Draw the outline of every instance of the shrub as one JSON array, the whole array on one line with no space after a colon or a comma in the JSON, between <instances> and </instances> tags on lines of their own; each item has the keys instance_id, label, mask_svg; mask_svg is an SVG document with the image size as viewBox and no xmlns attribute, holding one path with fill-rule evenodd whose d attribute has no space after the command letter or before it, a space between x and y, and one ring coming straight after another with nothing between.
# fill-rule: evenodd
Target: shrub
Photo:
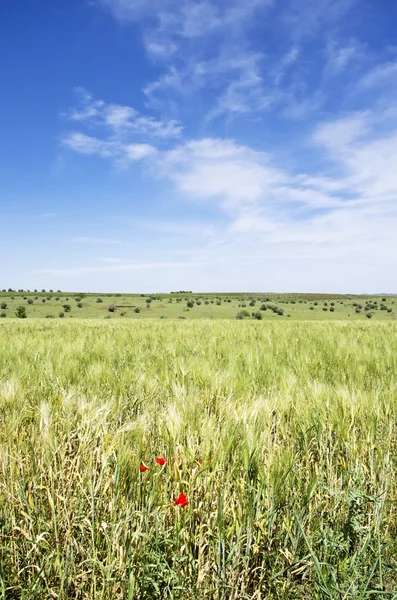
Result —
<instances>
[{"instance_id":1,"label":"shrub","mask_svg":"<svg viewBox=\"0 0 397 600\"><path fill-rule=\"evenodd\" d=\"M372 313L368 313L370 312L366 313L366 317L368 318L372 318L373 314L372 316Z\"/></svg>"},{"instance_id":2,"label":"shrub","mask_svg":"<svg viewBox=\"0 0 397 600\"><path fill-rule=\"evenodd\" d=\"M138 307L137 306L134 310L135 313L140 313L140 308Z\"/></svg>"},{"instance_id":3,"label":"shrub","mask_svg":"<svg viewBox=\"0 0 397 600\"><path fill-rule=\"evenodd\" d=\"M17 307L15 314L17 318L25 318L27 317L26 312L26 307L22 306L18 306L20 307Z\"/></svg>"},{"instance_id":4,"label":"shrub","mask_svg":"<svg viewBox=\"0 0 397 600\"><path fill-rule=\"evenodd\" d=\"M166 319L169 318L165 315L161 315L160 318L162 319Z\"/></svg>"},{"instance_id":5,"label":"shrub","mask_svg":"<svg viewBox=\"0 0 397 600\"><path fill-rule=\"evenodd\" d=\"M53 318L55 317L51 314L47 314L46 317L47 318Z\"/></svg>"},{"instance_id":6,"label":"shrub","mask_svg":"<svg viewBox=\"0 0 397 600\"><path fill-rule=\"evenodd\" d=\"M391 307L390 309L389 307L387 310L388 313L391 313L392 311Z\"/></svg>"},{"instance_id":7,"label":"shrub","mask_svg":"<svg viewBox=\"0 0 397 600\"><path fill-rule=\"evenodd\" d=\"M187 307L189 308L193 308L194 306L194 302L192 301L188 301L187 303Z\"/></svg>"},{"instance_id":8,"label":"shrub","mask_svg":"<svg viewBox=\"0 0 397 600\"><path fill-rule=\"evenodd\" d=\"M84 305L80 302L78 302L77 305L78 308L82 308L83 306Z\"/></svg>"},{"instance_id":9,"label":"shrub","mask_svg":"<svg viewBox=\"0 0 397 600\"><path fill-rule=\"evenodd\" d=\"M252 299L249 303L249 304L251 307L255 306L255 301L253 300Z\"/></svg>"},{"instance_id":10,"label":"shrub","mask_svg":"<svg viewBox=\"0 0 397 600\"><path fill-rule=\"evenodd\" d=\"M330 312L334 312L335 310L336 309L332 306L331 305Z\"/></svg>"},{"instance_id":11,"label":"shrub","mask_svg":"<svg viewBox=\"0 0 397 600\"><path fill-rule=\"evenodd\" d=\"M123 317L127 314L124 310L123 312L120 313L120 316Z\"/></svg>"},{"instance_id":12,"label":"shrub","mask_svg":"<svg viewBox=\"0 0 397 600\"><path fill-rule=\"evenodd\" d=\"M197 300L199 301L196 301L197 306L198 305L201 305L201 301Z\"/></svg>"},{"instance_id":13,"label":"shrub","mask_svg":"<svg viewBox=\"0 0 397 600\"><path fill-rule=\"evenodd\" d=\"M361 309L357 307L355 310L355 312L356 314L360 314L361 313Z\"/></svg>"},{"instance_id":14,"label":"shrub","mask_svg":"<svg viewBox=\"0 0 397 600\"><path fill-rule=\"evenodd\" d=\"M205 302L205 305L208 305L209 303L209 302L207 299Z\"/></svg>"},{"instance_id":15,"label":"shrub","mask_svg":"<svg viewBox=\"0 0 397 600\"><path fill-rule=\"evenodd\" d=\"M258 312L253 313L253 318L257 320L262 320L263 316L261 312L258 311Z\"/></svg>"},{"instance_id":16,"label":"shrub","mask_svg":"<svg viewBox=\"0 0 397 600\"><path fill-rule=\"evenodd\" d=\"M3 313L0 313L0 318L6 318L7 316L5 312L1 312Z\"/></svg>"},{"instance_id":17,"label":"shrub","mask_svg":"<svg viewBox=\"0 0 397 600\"><path fill-rule=\"evenodd\" d=\"M31 305L33 304L33 299L29 298L27 301L28 304Z\"/></svg>"},{"instance_id":18,"label":"shrub","mask_svg":"<svg viewBox=\"0 0 397 600\"><path fill-rule=\"evenodd\" d=\"M237 312L236 319L241 320L245 319L244 318L244 317L240 311L238 314Z\"/></svg>"},{"instance_id":19,"label":"shrub","mask_svg":"<svg viewBox=\"0 0 397 600\"><path fill-rule=\"evenodd\" d=\"M102 303L103 301L103 299L99 297L96 299L96 303Z\"/></svg>"},{"instance_id":20,"label":"shrub","mask_svg":"<svg viewBox=\"0 0 397 600\"><path fill-rule=\"evenodd\" d=\"M217 300L216 303L216 305L220 306L221 305L221 301L219 300Z\"/></svg>"},{"instance_id":21,"label":"shrub","mask_svg":"<svg viewBox=\"0 0 397 600\"><path fill-rule=\"evenodd\" d=\"M115 313L116 309L115 305L111 304L108 308L108 311L113 313L114 311Z\"/></svg>"},{"instance_id":22,"label":"shrub","mask_svg":"<svg viewBox=\"0 0 397 600\"><path fill-rule=\"evenodd\" d=\"M110 319L111 317L111 315L105 315L104 318L106 319Z\"/></svg>"},{"instance_id":23,"label":"shrub","mask_svg":"<svg viewBox=\"0 0 397 600\"><path fill-rule=\"evenodd\" d=\"M71 306L68 304L64 304L63 306L64 312L70 312L71 310Z\"/></svg>"},{"instance_id":24,"label":"shrub","mask_svg":"<svg viewBox=\"0 0 397 600\"><path fill-rule=\"evenodd\" d=\"M64 312L59 312L59 318L64 318L65 314L64 316Z\"/></svg>"},{"instance_id":25,"label":"shrub","mask_svg":"<svg viewBox=\"0 0 397 600\"><path fill-rule=\"evenodd\" d=\"M262 304L260 307L260 310L265 311L267 310L267 308L266 304Z\"/></svg>"},{"instance_id":26,"label":"shrub","mask_svg":"<svg viewBox=\"0 0 397 600\"><path fill-rule=\"evenodd\" d=\"M5 302L3 302L0 304L0 308L3 310L7 309L7 303Z\"/></svg>"},{"instance_id":27,"label":"shrub","mask_svg":"<svg viewBox=\"0 0 397 600\"><path fill-rule=\"evenodd\" d=\"M77 296L74 298L76 302L80 302L81 301L81 297L79 296Z\"/></svg>"}]
</instances>

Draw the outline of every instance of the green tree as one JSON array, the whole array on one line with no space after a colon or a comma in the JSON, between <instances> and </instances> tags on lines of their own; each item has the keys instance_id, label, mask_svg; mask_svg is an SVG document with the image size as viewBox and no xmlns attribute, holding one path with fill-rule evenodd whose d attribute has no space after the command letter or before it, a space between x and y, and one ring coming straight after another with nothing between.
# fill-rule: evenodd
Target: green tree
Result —
<instances>
[{"instance_id":1,"label":"green tree","mask_svg":"<svg viewBox=\"0 0 397 600\"><path fill-rule=\"evenodd\" d=\"M27 317L26 313L26 309L24 306L20 306L18 307L17 308L15 314L17 318L25 318Z\"/></svg>"}]
</instances>

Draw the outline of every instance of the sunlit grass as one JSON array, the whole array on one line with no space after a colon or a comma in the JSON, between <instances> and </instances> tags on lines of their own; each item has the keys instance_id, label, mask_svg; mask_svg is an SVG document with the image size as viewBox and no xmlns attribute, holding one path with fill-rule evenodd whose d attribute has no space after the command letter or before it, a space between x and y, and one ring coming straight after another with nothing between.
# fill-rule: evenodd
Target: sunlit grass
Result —
<instances>
[{"instance_id":1,"label":"sunlit grass","mask_svg":"<svg viewBox=\"0 0 397 600\"><path fill-rule=\"evenodd\" d=\"M42 321L1 322L0 437L0 598L197 599L397 598L396 543L396 486L397 326L393 323L280 323L218 321L54 322ZM190 503L186 507L173 506L178 494L185 493ZM168 460L163 467L154 461L160 455ZM142 462L149 468L141 474Z\"/></svg>"}]
</instances>

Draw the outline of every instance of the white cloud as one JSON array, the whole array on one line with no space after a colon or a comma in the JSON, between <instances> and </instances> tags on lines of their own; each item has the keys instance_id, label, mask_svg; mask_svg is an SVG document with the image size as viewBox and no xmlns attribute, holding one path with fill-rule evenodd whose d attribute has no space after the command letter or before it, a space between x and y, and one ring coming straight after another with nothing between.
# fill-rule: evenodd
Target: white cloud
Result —
<instances>
[{"instance_id":1,"label":"white cloud","mask_svg":"<svg viewBox=\"0 0 397 600\"><path fill-rule=\"evenodd\" d=\"M383 64L378 65L375 67L364 76L359 83L360 87L369 89L377 86L384 85L396 87L397 83L397 61L393 62L390 62Z\"/></svg>"},{"instance_id":2,"label":"white cloud","mask_svg":"<svg viewBox=\"0 0 397 600\"><path fill-rule=\"evenodd\" d=\"M62 137L62 143L66 146L78 153L89 155L98 155L104 158L112 158L118 154L117 149L117 143L105 141L95 137L89 136L79 132L72 132Z\"/></svg>"},{"instance_id":3,"label":"white cloud","mask_svg":"<svg viewBox=\"0 0 397 600\"><path fill-rule=\"evenodd\" d=\"M340 74L346 70L352 63L357 62L360 58L364 56L364 50L360 44L355 41L351 41L348 45L343 45L336 40L332 40L327 43L326 50L326 55L327 61L325 67L326 74L334 76Z\"/></svg>"},{"instance_id":4,"label":"white cloud","mask_svg":"<svg viewBox=\"0 0 397 600\"><path fill-rule=\"evenodd\" d=\"M146 116L141 114L133 108L129 106L116 104L94 99L91 94L82 88L77 88L78 106L70 109L65 116L71 120L97 127L103 127L107 129L115 136L138 136L153 139L165 139L179 137L182 131L182 127L180 123L175 120L170 120L166 121L156 119L152 116Z\"/></svg>"},{"instance_id":5,"label":"white cloud","mask_svg":"<svg viewBox=\"0 0 397 600\"><path fill-rule=\"evenodd\" d=\"M62 144L66 147L80 154L92 155L96 155L102 158L110 159L116 164L121 167L127 167L131 162L138 161L153 155L157 152L156 148L148 144L131 144L110 140L102 140L96 137L92 137L78 132L72 132L64 135L61 139Z\"/></svg>"},{"instance_id":6,"label":"white cloud","mask_svg":"<svg viewBox=\"0 0 397 600\"><path fill-rule=\"evenodd\" d=\"M214 0L187 0L182 3L177 0L153 0L149 3L145 0L100 0L101 4L107 9L118 19L136 21L146 20L152 28L162 33L167 33L178 37L193 38L204 36L220 28L229 27L227 28L240 27L243 21L250 18L259 8L273 5L273 0L246 0L243 4L238 0L231 0L218 2Z\"/></svg>"},{"instance_id":7,"label":"white cloud","mask_svg":"<svg viewBox=\"0 0 397 600\"><path fill-rule=\"evenodd\" d=\"M359 0L306 0L302 3L295 0L290 0L286 9L282 14L282 18L289 34L292 38L297 40L318 35L325 30L330 29L335 30L335 28L342 20L359 2Z\"/></svg>"},{"instance_id":8,"label":"white cloud","mask_svg":"<svg viewBox=\"0 0 397 600\"><path fill-rule=\"evenodd\" d=\"M397 116L392 113L388 116L380 115L375 112L368 111L364 113L354 114L345 118L319 126L314 136L314 141L328 151L334 163L343 175L342 181L351 194L355 195L358 203L362 204L371 205L381 211L381 203L394 203L397 196Z\"/></svg>"}]
</instances>

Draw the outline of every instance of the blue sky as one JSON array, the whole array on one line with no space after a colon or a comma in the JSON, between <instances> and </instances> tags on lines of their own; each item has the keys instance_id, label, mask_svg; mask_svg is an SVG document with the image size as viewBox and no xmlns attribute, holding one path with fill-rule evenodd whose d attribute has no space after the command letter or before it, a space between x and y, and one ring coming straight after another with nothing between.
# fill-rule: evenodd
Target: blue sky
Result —
<instances>
[{"instance_id":1,"label":"blue sky","mask_svg":"<svg viewBox=\"0 0 397 600\"><path fill-rule=\"evenodd\" d=\"M0 287L97 291L154 292L187 289L210 291L396 292L397 253L397 4L392 0L114 0L39 0L3 0L0 6L0 250L3 256Z\"/></svg>"}]
</instances>

